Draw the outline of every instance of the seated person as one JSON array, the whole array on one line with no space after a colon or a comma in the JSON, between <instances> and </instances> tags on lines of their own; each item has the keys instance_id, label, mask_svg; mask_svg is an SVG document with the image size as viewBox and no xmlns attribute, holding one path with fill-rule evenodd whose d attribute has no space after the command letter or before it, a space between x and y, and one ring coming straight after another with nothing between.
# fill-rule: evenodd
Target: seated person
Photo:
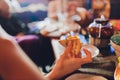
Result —
<instances>
[{"instance_id":1,"label":"seated person","mask_svg":"<svg viewBox=\"0 0 120 80\"><path fill-rule=\"evenodd\" d=\"M109 1L111 0L93 0L92 3L92 8L93 14L93 18L100 18L102 14L103 16L104 14L104 17L108 18L109 17L110 9L110 2Z\"/></svg>"},{"instance_id":2,"label":"seated person","mask_svg":"<svg viewBox=\"0 0 120 80\"><path fill-rule=\"evenodd\" d=\"M35 33L35 34L29 32L29 28L25 25L27 24L25 24L14 15L11 14L9 5L4 1L6 0L0 0L0 24L5 31L9 34L13 36L22 48L27 54L38 66L42 66L44 69L46 65L52 65L54 61L54 54L52 54L53 52L50 42L50 40L49 39L44 37L40 35ZM45 54L40 54L43 53ZM42 50L44 51L41 51ZM49 56L46 56L47 55ZM42 60L39 60L40 59ZM44 70L45 72L45 69Z\"/></svg>"},{"instance_id":3,"label":"seated person","mask_svg":"<svg viewBox=\"0 0 120 80\"><path fill-rule=\"evenodd\" d=\"M12 14L10 10L11 8L7 2L5 1L7 0L1 0L0 3L0 12L1 10L0 15L0 23L2 26L7 32L8 33L13 36L20 37L18 36L23 36L24 34L28 34L29 33L29 29L26 24L25 24L20 20L13 14Z\"/></svg>"},{"instance_id":4,"label":"seated person","mask_svg":"<svg viewBox=\"0 0 120 80\"><path fill-rule=\"evenodd\" d=\"M79 0L53 0L49 2L48 7L48 17L43 21L38 22L38 26L40 30L40 33L45 36L50 36L54 37L55 36L60 37L60 36L69 32L72 31L80 32L83 34L88 34L86 33L81 32L82 29L83 27L86 31L87 30L86 28L89 24L91 22L89 13L88 13L87 9L83 8L85 7L80 7L79 4L81 2L78 2ZM65 6L64 7L64 2L65 4L66 5L68 6ZM67 3L65 3L65 1L67 1Z\"/></svg>"},{"instance_id":5,"label":"seated person","mask_svg":"<svg viewBox=\"0 0 120 80\"><path fill-rule=\"evenodd\" d=\"M0 27L0 50L1 48L0 53L1 53L0 60L0 76L1 76L3 80L49 80L47 79L52 80L58 80L68 74L80 68L81 66L82 65L88 63L92 61L90 52L88 50L84 49L84 51L86 55L86 57L82 58L81 58L78 56L71 55L70 57L71 51L73 48L72 49L72 44L73 43L69 42L68 46L64 52L54 66L54 67L51 72L47 74L44 77L41 73L36 66L26 55L22 49L21 49L13 38L13 37L8 34L3 30L1 26ZM73 56L75 57L72 57Z\"/></svg>"},{"instance_id":6,"label":"seated person","mask_svg":"<svg viewBox=\"0 0 120 80\"><path fill-rule=\"evenodd\" d=\"M92 19L100 17L102 15L103 15L107 18L114 19L120 19L120 14L119 16L120 12L120 7L119 9L120 5L119 6L120 2L119 0L113 1L115 0L92 0L92 12L93 10L92 14L89 15L93 15Z\"/></svg>"}]
</instances>

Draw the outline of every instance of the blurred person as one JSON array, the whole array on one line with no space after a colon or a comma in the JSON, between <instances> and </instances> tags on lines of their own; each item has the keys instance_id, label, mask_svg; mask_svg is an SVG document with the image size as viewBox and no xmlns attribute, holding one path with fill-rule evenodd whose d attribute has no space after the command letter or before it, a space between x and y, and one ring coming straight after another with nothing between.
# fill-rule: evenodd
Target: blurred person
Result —
<instances>
[{"instance_id":1,"label":"blurred person","mask_svg":"<svg viewBox=\"0 0 120 80\"><path fill-rule=\"evenodd\" d=\"M104 15L105 18L115 19L119 19L120 17L119 13L120 15L120 10L119 5L120 7L119 3L120 5L120 0L91 0L91 9L87 10L86 8L78 9L82 7L78 7L77 12L78 10L78 15L79 13L81 18L81 22L85 23L88 22L89 22L88 25L94 18L98 18L102 15ZM79 3L81 1L79 0L70 0L71 3L69 4L74 4L72 6L76 4L74 3L75 1ZM73 13L74 12L75 14L75 8L73 12L73 9L71 12ZM70 12L70 10L68 11ZM92 14L91 12L92 10ZM81 25L82 27L82 24Z\"/></svg>"},{"instance_id":2,"label":"blurred person","mask_svg":"<svg viewBox=\"0 0 120 80\"><path fill-rule=\"evenodd\" d=\"M87 20L86 18L88 18L88 16L86 16L87 15L87 10L84 8L83 7L79 7L79 4L78 4L79 3L78 0L53 0L49 2L49 4L48 4L48 17L41 23L42 24L42 26L45 26L40 31L41 34L43 34L43 35L47 35L47 34L52 33L55 31L55 34L58 36L59 35L59 36L66 33L72 31L72 30L75 31L75 30L78 30L78 25L80 27L84 26L85 28L89 21L85 22L85 20ZM51 27L48 25L53 24L51 26L53 25L55 28ZM51 23L47 25L47 23ZM57 24L54 26L54 24ZM63 24L63 25L60 25L60 24ZM46 26L48 26L47 28ZM68 27L66 27L67 25ZM50 28L48 28L49 26ZM52 30L50 28L52 28ZM63 31L62 33L61 31ZM61 30L64 29L64 30ZM41 27L41 25L40 26ZM62 26L64 26L62 27ZM57 27L59 27L57 28ZM71 27L73 27L71 28ZM57 34L58 33L58 35ZM46 23L45 22L46 22Z\"/></svg>"},{"instance_id":3,"label":"blurred person","mask_svg":"<svg viewBox=\"0 0 120 80\"><path fill-rule=\"evenodd\" d=\"M86 36L87 32L87 28L90 23L96 18L100 18L102 14L103 15L104 15L105 18L114 19L120 19L120 14L119 16L120 12L120 8L118 7L120 7L119 3L120 5L120 0L115 0L117 1L113 0L91 0L91 5L92 5L90 10L87 10L83 8L84 9L78 9L80 8L77 9L79 13L77 14L80 14L81 20L79 21L75 21L80 24L82 28L81 31L82 34ZM76 0L72 0L74 1Z\"/></svg>"},{"instance_id":4,"label":"blurred person","mask_svg":"<svg viewBox=\"0 0 120 80\"><path fill-rule=\"evenodd\" d=\"M104 15L104 17L108 18L110 14L109 15L110 11L110 5L109 1L111 0L92 0L92 6L93 14L94 18L100 18L101 15Z\"/></svg>"},{"instance_id":5,"label":"blurred person","mask_svg":"<svg viewBox=\"0 0 120 80\"><path fill-rule=\"evenodd\" d=\"M120 12L120 7L119 9L120 5L118 4L120 4L120 0L92 0L92 4L91 2L92 6L92 11L93 11L91 15L93 15L92 19L93 17L93 19L96 18L101 17L99 16L103 15L106 17L104 18L116 19L120 19L120 14L119 16Z\"/></svg>"},{"instance_id":6,"label":"blurred person","mask_svg":"<svg viewBox=\"0 0 120 80\"><path fill-rule=\"evenodd\" d=\"M89 18L92 16L90 16L88 11L86 7L85 6L86 1L84 0L85 1L79 0L67 0L68 2L67 6L68 4L67 12L68 10L68 16L69 14L71 18L72 16L73 21L81 26L81 28L79 32L81 34L87 38L87 33L88 35L87 31L87 28L90 23L91 23L91 19ZM80 4L82 5L79 5Z\"/></svg>"},{"instance_id":7,"label":"blurred person","mask_svg":"<svg viewBox=\"0 0 120 80\"><path fill-rule=\"evenodd\" d=\"M84 64L89 63L92 61L90 52L88 50L84 49L84 51L86 55L87 56L83 58L77 57L79 56L74 56L74 53L73 56L75 57L70 56L72 48L72 44L71 41L68 45L68 46L61 56L59 60L57 61L52 70L52 71L44 76L43 77L40 71L39 71L37 66L30 60L28 56L26 56L25 52L19 47L17 43L12 36L11 36L4 31L0 25L0 50L1 48L0 53L1 53L0 60L0 76L1 76L3 80L58 80L65 76L65 75L69 74L78 69Z\"/></svg>"},{"instance_id":8,"label":"blurred person","mask_svg":"<svg viewBox=\"0 0 120 80\"><path fill-rule=\"evenodd\" d=\"M73 30L73 31L77 31L75 30L79 29L80 26L70 19L66 19L66 15L65 17L64 12L62 15L61 8L61 3L62 5L61 0L52 0L54 1L50 1L48 5L48 17L44 20L39 22L39 26L37 26L41 28L42 26L42 29L40 29L40 33L45 36L47 36L51 37L49 36L54 37L60 37L60 36L69 32Z\"/></svg>"},{"instance_id":9,"label":"blurred person","mask_svg":"<svg viewBox=\"0 0 120 80\"><path fill-rule=\"evenodd\" d=\"M9 4L6 0L0 0L0 23L2 26L7 32L8 33L13 36L21 36L25 34L28 34L29 33L29 29L26 24L25 24L20 20L16 17L18 16L16 16L13 14L12 14L10 10L11 8Z\"/></svg>"},{"instance_id":10,"label":"blurred person","mask_svg":"<svg viewBox=\"0 0 120 80\"><path fill-rule=\"evenodd\" d=\"M13 14L10 11L10 7L6 1L7 0L0 0L0 23L3 29L9 34L13 36L14 36L14 38L18 43L21 47L27 54L37 65L42 67L44 69L42 70L46 72L45 66L48 65L52 65L54 61L54 56L51 44L49 39L42 36L42 35L34 33L31 33L27 25L24 23ZM40 53L45 53L43 54ZM49 56L46 56L47 55ZM42 60L39 60L40 59Z\"/></svg>"}]
</instances>

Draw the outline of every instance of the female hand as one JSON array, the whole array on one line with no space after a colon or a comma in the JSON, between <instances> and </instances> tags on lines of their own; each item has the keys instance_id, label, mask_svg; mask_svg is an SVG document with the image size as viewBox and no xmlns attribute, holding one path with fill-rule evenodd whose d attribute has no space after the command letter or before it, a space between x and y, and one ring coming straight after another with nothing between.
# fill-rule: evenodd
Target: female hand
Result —
<instances>
[{"instance_id":1,"label":"female hand","mask_svg":"<svg viewBox=\"0 0 120 80\"><path fill-rule=\"evenodd\" d=\"M72 43L69 43L68 46L64 52L61 56L59 60L58 60L53 68L53 69L50 73L49 75L48 73L48 77L52 80L59 79L64 76L80 68L81 66L81 65L91 62L92 60L90 52L88 50L84 49L84 51L86 55L86 57L84 58L79 57L81 56L76 56L74 53L71 57L70 53L71 54L72 47Z\"/></svg>"}]
</instances>

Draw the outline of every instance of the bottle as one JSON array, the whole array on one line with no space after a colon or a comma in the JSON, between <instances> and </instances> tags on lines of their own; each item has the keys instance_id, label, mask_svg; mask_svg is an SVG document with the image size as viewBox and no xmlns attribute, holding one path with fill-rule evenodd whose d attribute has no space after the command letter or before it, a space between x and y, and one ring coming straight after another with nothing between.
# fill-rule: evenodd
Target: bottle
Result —
<instances>
[{"instance_id":1,"label":"bottle","mask_svg":"<svg viewBox=\"0 0 120 80\"><path fill-rule=\"evenodd\" d=\"M118 57L118 63L115 70L114 75L114 80L120 80L120 57Z\"/></svg>"}]
</instances>

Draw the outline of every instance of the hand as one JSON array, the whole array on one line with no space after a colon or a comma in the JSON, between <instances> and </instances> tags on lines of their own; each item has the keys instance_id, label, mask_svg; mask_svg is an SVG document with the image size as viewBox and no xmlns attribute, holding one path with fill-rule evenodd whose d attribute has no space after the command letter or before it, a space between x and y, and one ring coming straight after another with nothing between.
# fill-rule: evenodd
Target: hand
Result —
<instances>
[{"instance_id":1,"label":"hand","mask_svg":"<svg viewBox=\"0 0 120 80\"><path fill-rule=\"evenodd\" d=\"M88 50L84 49L84 51L87 56L85 58L81 58L81 57L75 55L75 57L73 54L71 58L71 54L70 56L72 48L72 43L69 44L68 45L68 46L65 51L61 56L60 58L56 63L53 69L50 73L49 75L48 73L48 77L52 80L57 79L59 79L64 76L80 68L81 66L81 65L91 62L92 60L90 52Z\"/></svg>"},{"instance_id":2,"label":"hand","mask_svg":"<svg viewBox=\"0 0 120 80\"><path fill-rule=\"evenodd\" d=\"M110 14L110 7L111 9L110 4L110 0L94 0L92 4L93 4L92 7L93 12L94 10L93 14L98 16L95 17L101 17L101 15L104 15L105 18L109 18Z\"/></svg>"}]
</instances>

